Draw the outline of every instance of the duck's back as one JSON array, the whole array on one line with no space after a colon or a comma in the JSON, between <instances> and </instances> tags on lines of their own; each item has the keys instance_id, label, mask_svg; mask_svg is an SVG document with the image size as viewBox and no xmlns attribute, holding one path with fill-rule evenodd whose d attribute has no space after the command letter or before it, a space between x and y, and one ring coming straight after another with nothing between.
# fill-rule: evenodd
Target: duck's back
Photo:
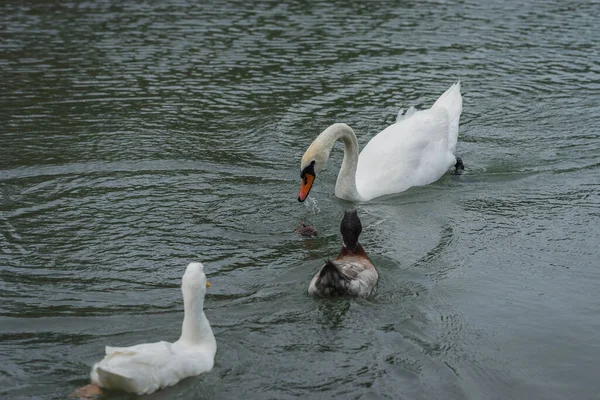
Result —
<instances>
[{"instance_id":1,"label":"duck's back","mask_svg":"<svg viewBox=\"0 0 600 400\"><path fill-rule=\"evenodd\" d=\"M335 296L351 296L364 297L369 295L375 286L378 278L377 272L369 261L361 260L353 260L347 259L332 261L328 260L318 273L314 277L308 289L309 294L328 297Z\"/></svg>"},{"instance_id":2,"label":"duck's back","mask_svg":"<svg viewBox=\"0 0 600 400\"><path fill-rule=\"evenodd\" d=\"M327 260L325 264L313 278L309 286L308 292L315 295L326 296L368 296L373 290L377 282L378 274L363 248L357 240L362 232L362 224L355 209L354 211L346 211L340 225L340 230L344 243L335 261Z\"/></svg>"},{"instance_id":3,"label":"duck's back","mask_svg":"<svg viewBox=\"0 0 600 400\"><path fill-rule=\"evenodd\" d=\"M352 277L348 290L350 295L364 297L369 295L374 289L378 279L378 274L374 266L365 254L365 257L360 256L358 257L351 255L346 256L342 255L336 259L335 263L345 276Z\"/></svg>"},{"instance_id":4,"label":"duck's back","mask_svg":"<svg viewBox=\"0 0 600 400\"><path fill-rule=\"evenodd\" d=\"M211 369L214 361L209 357L204 357L202 353L190 348L185 348L177 343L162 342L143 344L124 348L112 347L106 347L106 357L94 366L91 373L92 382L106 388L141 394L151 393L162 388L173 385L186 377L196 375Z\"/></svg>"}]
</instances>

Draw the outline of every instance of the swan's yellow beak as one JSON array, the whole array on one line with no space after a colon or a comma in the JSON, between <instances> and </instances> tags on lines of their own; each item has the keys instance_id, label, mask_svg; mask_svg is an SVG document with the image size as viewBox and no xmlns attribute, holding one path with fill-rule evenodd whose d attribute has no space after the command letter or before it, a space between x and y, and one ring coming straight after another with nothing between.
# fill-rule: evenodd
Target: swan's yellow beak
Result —
<instances>
[{"instance_id":1,"label":"swan's yellow beak","mask_svg":"<svg viewBox=\"0 0 600 400\"><path fill-rule=\"evenodd\" d=\"M207 288L211 286L211 285L207 280L206 285Z\"/></svg>"},{"instance_id":2,"label":"swan's yellow beak","mask_svg":"<svg viewBox=\"0 0 600 400\"><path fill-rule=\"evenodd\" d=\"M315 176L309 173L305 173L303 179L302 177L300 192L299 190L298 197L298 201L301 202L305 201L312 187L315 177Z\"/></svg>"}]
</instances>

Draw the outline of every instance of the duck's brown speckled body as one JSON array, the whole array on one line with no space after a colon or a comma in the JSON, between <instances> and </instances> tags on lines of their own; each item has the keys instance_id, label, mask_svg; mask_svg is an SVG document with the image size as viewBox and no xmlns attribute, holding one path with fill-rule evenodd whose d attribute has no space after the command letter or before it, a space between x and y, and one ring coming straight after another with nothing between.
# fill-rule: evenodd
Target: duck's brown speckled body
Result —
<instances>
[{"instance_id":1,"label":"duck's brown speckled body","mask_svg":"<svg viewBox=\"0 0 600 400\"><path fill-rule=\"evenodd\" d=\"M340 227L344 243L335 261L327 260L325 264L313 278L308 289L309 294L324 296L358 296L363 297L371 294L378 280L378 273L368 257L363 247L358 242L358 238L362 230L362 226L356 211L346 211Z\"/></svg>"}]
</instances>

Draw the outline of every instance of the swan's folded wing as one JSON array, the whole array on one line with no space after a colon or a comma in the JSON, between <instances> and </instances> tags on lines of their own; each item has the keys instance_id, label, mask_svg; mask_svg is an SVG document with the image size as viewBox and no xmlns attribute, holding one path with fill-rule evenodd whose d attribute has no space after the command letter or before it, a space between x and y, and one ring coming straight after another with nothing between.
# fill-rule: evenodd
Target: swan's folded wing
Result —
<instances>
[{"instance_id":1,"label":"swan's folded wing","mask_svg":"<svg viewBox=\"0 0 600 400\"><path fill-rule=\"evenodd\" d=\"M413 186L428 184L436 180L447 171L452 161L448 157L448 138L449 120L447 112L441 108L429 109L431 110L417 111L411 116L387 128L372 139L365 147L359 156L356 177L357 190L367 200L383 195L401 192Z\"/></svg>"}]
</instances>

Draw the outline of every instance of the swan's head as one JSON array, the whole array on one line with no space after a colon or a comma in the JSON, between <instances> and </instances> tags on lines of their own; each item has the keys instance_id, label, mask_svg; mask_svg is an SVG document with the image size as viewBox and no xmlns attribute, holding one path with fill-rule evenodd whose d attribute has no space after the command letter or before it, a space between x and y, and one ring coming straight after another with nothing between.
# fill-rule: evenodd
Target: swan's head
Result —
<instances>
[{"instance_id":1,"label":"swan's head","mask_svg":"<svg viewBox=\"0 0 600 400\"><path fill-rule=\"evenodd\" d=\"M328 160L331 146L325 146L320 135L312 143L304 154L301 161L301 187L298 196L298 201L302 202L307 198L317 174L320 172Z\"/></svg>"},{"instance_id":2,"label":"swan's head","mask_svg":"<svg viewBox=\"0 0 600 400\"><path fill-rule=\"evenodd\" d=\"M198 262L191 262L187 267L182 279L182 288L190 288L195 291L199 291L205 293L207 287L210 287L210 284L207 280L206 276L204 272L204 267L202 263Z\"/></svg>"}]
</instances>

